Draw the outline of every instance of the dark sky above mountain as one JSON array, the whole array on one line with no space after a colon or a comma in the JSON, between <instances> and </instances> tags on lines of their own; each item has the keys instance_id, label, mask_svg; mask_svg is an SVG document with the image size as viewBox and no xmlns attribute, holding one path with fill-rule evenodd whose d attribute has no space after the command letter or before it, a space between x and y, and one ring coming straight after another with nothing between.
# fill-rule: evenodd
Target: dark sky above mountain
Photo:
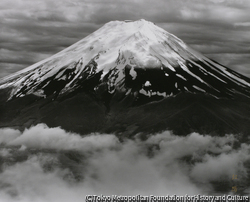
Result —
<instances>
[{"instance_id":1,"label":"dark sky above mountain","mask_svg":"<svg viewBox=\"0 0 250 202\"><path fill-rule=\"evenodd\" d=\"M155 22L159 26L179 37L192 47L224 65L229 67L250 77L250 0L146 0L60 0L56 1L52 0L1 0L0 13L0 78L21 69L50 56L65 48L83 38L100 27L105 23L114 20L135 20L143 18L149 21Z\"/></svg>"}]
</instances>

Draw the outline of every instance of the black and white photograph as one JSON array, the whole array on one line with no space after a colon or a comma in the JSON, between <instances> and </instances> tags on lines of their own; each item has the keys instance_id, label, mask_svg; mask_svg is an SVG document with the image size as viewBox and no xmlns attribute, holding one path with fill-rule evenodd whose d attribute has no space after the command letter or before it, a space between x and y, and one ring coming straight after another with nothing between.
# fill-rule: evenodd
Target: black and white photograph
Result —
<instances>
[{"instance_id":1,"label":"black and white photograph","mask_svg":"<svg viewBox=\"0 0 250 202\"><path fill-rule=\"evenodd\" d=\"M250 192L250 0L38 0L0 0L0 202L249 202Z\"/></svg>"}]
</instances>

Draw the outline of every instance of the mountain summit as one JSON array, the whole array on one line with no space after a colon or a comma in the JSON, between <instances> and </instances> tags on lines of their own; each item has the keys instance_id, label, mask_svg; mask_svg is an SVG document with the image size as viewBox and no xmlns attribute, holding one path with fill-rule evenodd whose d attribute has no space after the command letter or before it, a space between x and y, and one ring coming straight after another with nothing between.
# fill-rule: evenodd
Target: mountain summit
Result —
<instances>
[{"instance_id":1,"label":"mountain summit","mask_svg":"<svg viewBox=\"0 0 250 202\"><path fill-rule=\"evenodd\" d=\"M80 132L85 134L91 132L125 132L130 135L142 132L153 132L168 129L173 130L177 133L183 134L194 131L209 133L243 132L247 131L245 124L249 122L250 79L208 58L189 47L180 39L152 23L144 20L136 21L111 21L90 35L62 51L21 71L4 78L0 82L0 88L1 100L0 111L3 115L0 119L0 126L8 126L27 127L37 123L44 122L50 126L60 126L68 130Z\"/></svg>"}]
</instances>

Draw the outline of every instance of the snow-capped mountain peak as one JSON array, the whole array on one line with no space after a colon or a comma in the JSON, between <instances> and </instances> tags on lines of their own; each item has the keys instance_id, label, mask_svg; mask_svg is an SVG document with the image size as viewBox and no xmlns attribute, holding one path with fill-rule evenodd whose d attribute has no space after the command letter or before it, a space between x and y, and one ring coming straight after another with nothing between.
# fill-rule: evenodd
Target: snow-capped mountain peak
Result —
<instances>
[{"instance_id":1,"label":"snow-capped mountain peak","mask_svg":"<svg viewBox=\"0 0 250 202\"><path fill-rule=\"evenodd\" d=\"M54 94L59 94L61 95L82 87L90 80L95 78L95 84L91 87L95 92L102 85L106 85L109 93L113 93L117 90L121 90L127 93L134 93L148 97L154 96L165 97L175 95L181 92L202 93L208 93L215 97L229 96L236 91L240 93L250 93L243 87L250 87L248 79L212 61L189 47L180 39L152 23L142 19L137 21L113 21L108 23L93 33L76 43L62 51L50 57L27 68L3 79L0 83L0 89L7 88L11 89L10 99L14 97L21 97L30 94L45 97Z\"/></svg>"},{"instance_id":2,"label":"snow-capped mountain peak","mask_svg":"<svg viewBox=\"0 0 250 202\"><path fill-rule=\"evenodd\" d=\"M250 125L250 79L209 59L191 48L180 39L152 23L144 20L136 21L117 21L109 22L93 33L78 42L56 54L25 69L2 79L0 83L0 127L19 127L23 130L38 123L45 123L51 127L59 126L67 130L87 134L92 132L109 133L116 133L123 136L132 137L129 135L142 134L145 138L147 132L152 133L167 130L172 130L177 134L186 135L193 131L205 134L216 133L222 135L233 133L249 135Z\"/></svg>"}]
</instances>

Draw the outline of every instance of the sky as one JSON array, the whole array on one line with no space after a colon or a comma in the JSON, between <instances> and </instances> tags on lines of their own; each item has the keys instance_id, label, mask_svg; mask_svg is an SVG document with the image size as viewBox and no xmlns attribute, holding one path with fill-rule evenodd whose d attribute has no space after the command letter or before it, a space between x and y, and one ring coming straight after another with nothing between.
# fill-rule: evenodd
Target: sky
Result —
<instances>
[{"instance_id":1,"label":"sky","mask_svg":"<svg viewBox=\"0 0 250 202\"><path fill-rule=\"evenodd\" d=\"M180 38L193 48L210 58L249 77L250 77L250 0L56 0L1 0L0 5L0 78L8 75L31 65L54 54L80 40L110 21L117 20L133 20L144 19L152 22Z\"/></svg>"}]
</instances>

